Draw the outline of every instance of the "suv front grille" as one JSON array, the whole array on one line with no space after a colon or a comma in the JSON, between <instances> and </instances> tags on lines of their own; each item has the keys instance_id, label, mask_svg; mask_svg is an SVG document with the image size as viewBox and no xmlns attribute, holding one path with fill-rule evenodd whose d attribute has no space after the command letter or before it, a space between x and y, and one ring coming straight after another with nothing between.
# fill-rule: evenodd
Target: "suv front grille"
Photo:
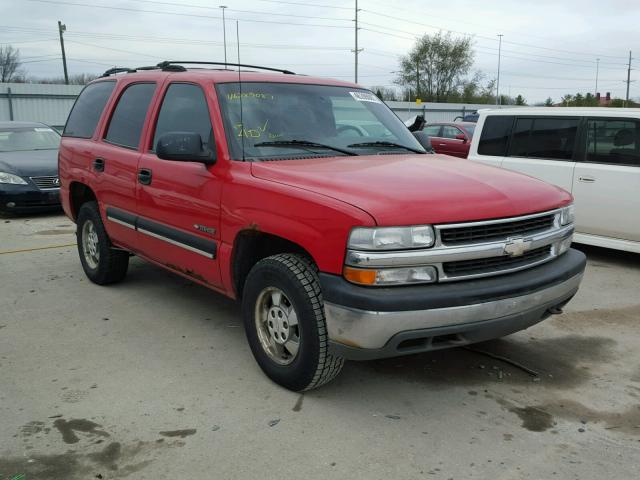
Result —
<instances>
[{"instance_id":1,"label":"suv front grille","mask_svg":"<svg viewBox=\"0 0 640 480\"><path fill-rule=\"evenodd\" d=\"M555 214L540 216L521 220L490 223L461 227L452 226L440 229L440 238L443 245L458 245L470 243L480 243L517 236L522 236L550 229L554 225Z\"/></svg>"},{"instance_id":2,"label":"suv front grille","mask_svg":"<svg viewBox=\"0 0 640 480\"><path fill-rule=\"evenodd\" d=\"M58 176L39 176L35 177L29 177L36 185L40 189L52 189L60 187L59 180Z\"/></svg>"},{"instance_id":3,"label":"suv front grille","mask_svg":"<svg viewBox=\"0 0 640 480\"><path fill-rule=\"evenodd\" d=\"M551 245L542 247L531 250L518 257L502 256L470 260L447 262L442 264L443 270L448 277L454 277L481 274L488 274L496 272L518 268L536 263L547 258L551 253Z\"/></svg>"}]
</instances>

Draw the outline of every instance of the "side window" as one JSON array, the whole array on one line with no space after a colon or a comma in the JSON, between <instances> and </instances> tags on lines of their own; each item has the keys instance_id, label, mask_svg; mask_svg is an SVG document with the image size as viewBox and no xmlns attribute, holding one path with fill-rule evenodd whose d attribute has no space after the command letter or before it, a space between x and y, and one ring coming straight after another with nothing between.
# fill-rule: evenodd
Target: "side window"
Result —
<instances>
[{"instance_id":1,"label":"side window","mask_svg":"<svg viewBox=\"0 0 640 480\"><path fill-rule=\"evenodd\" d=\"M463 133L462 131L457 128L452 126L444 125L443 128L441 136L442 138L455 139L457 135Z\"/></svg>"},{"instance_id":2,"label":"side window","mask_svg":"<svg viewBox=\"0 0 640 480\"><path fill-rule=\"evenodd\" d=\"M155 83L142 83L131 85L124 90L115 108L110 121L105 140L111 143L121 146L131 148L137 148L148 109L156 87Z\"/></svg>"},{"instance_id":3,"label":"side window","mask_svg":"<svg viewBox=\"0 0 640 480\"><path fill-rule=\"evenodd\" d=\"M482 129L481 136L478 147L478 154L492 156L505 156L513 122L513 116L505 116L491 115L486 118Z\"/></svg>"},{"instance_id":4,"label":"side window","mask_svg":"<svg viewBox=\"0 0 640 480\"><path fill-rule=\"evenodd\" d=\"M514 128L509 149L508 156L522 157L526 157L529 150L529 143L531 131L533 124L533 119L529 118L517 118Z\"/></svg>"},{"instance_id":5,"label":"side window","mask_svg":"<svg viewBox=\"0 0 640 480\"><path fill-rule=\"evenodd\" d=\"M640 122L631 120L622 120L608 119L604 120L590 119L587 123L587 138L586 161L591 162L619 165L629 165L640 166Z\"/></svg>"},{"instance_id":6,"label":"side window","mask_svg":"<svg viewBox=\"0 0 640 480\"><path fill-rule=\"evenodd\" d=\"M169 86L165 95L158 117L152 147L154 151L158 140L164 134L170 132L194 132L200 134L202 141L214 149L214 138L210 115L204 94L200 87L192 84L174 83Z\"/></svg>"},{"instance_id":7,"label":"side window","mask_svg":"<svg viewBox=\"0 0 640 480\"><path fill-rule=\"evenodd\" d=\"M569 160L572 159L578 127L579 119L563 118L534 118L530 136L527 157L535 158Z\"/></svg>"},{"instance_id":8,"label":"side window","mask_svg":"<svg viewBox=\"0 0 640 480\"><path fill-rule=\"evenodd\" d=\"M440 134L441 125L432 125L430 126L426 126L423 130L423 132L427 135L431 137L438 137Z\"/></svg>"},{"instance_id":9,"label":"side window","mask_svg":"<svg viewBox=\"0 0 640 480\"><path fill-rule=\"evenodd\" d=\"M82 138L90 138L92 137L103 110L116 84L116 81L100 81L89 85L83 90L73 106L64 129L63 136Z\"/></svg>"}]
</instances>

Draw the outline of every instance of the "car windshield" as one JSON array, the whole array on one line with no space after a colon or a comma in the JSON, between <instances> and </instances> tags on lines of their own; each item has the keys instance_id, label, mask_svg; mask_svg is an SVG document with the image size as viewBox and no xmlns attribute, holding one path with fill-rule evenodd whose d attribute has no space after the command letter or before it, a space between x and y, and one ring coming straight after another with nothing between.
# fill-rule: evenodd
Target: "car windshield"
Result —
<instances>
[{"instance_id":1,"label":"car windshield","mask_svg":"<svg viewBox=\"0 0 640 480\"><path fill-rule=\"evenodd\" d=\"M475 125L465 125L464 127L467 132L468 132L470 136L473 136L475 129Z\"/></svg>"},{"instance_id":2,"label":"car windshield","mask_svg":"<svg viewBox=\"0 0 640 480\"><path fill-rule=\"evenodd\" d=\"M424 150L396 115L372 93L366 90L332 86L303 84L243 82L241 86L237 83L225 83L216 85L224 123L232 158L250 160L299 158L313 156L339 156L387 153L424 153Z\"/></svg>"},{"instance_id":3,"label":"car windshield","mask_svg":"<svg viewBox=\"0 0 640 480\"><path fill-rule=\"evenodd\" d=\"M0 128L0 152L24 151L43 150L54 150L59 147L60 139L60 135L51 128L44 126L36 126L32 127L22 127Z\"/></svg>"}]
</instances>

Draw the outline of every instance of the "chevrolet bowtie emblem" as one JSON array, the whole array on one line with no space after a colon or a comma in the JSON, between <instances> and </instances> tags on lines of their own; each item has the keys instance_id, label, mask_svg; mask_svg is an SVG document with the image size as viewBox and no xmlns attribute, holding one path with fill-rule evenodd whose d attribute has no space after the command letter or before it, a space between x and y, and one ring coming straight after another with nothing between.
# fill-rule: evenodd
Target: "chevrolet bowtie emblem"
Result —
<instances>
[{"instance_id":1,"label":"chevrolet bowtie emblem","mask_svg":"<svg viewBox=\"0 0 640 480\"><path fill-rule=\"evenodd\" d=\"M526 240L522 238L516 239L510 239L506 244L504 248L504 253L512 257L522 256L525 252L529 250L532 242Z\"/></svg>"}]
</instances>

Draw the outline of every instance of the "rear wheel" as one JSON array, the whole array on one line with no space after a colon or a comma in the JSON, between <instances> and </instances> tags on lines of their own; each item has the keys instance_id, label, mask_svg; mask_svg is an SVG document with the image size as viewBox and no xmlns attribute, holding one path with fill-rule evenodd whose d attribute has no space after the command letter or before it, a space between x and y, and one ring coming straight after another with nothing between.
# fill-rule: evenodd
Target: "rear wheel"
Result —
<instances>
[{"instance_id":1,"label":"rear wheel","mask_svg":"<svg viewBox=\"0 0 640 480\"><path fill-rule=\"evenodd\" d=\"M251 269L245 284L243 300L243 316L247 337L254 356L259 365L269 378L288 389L296 391L310 390L329 382L339 373L343 365L343 359L329 353L329 341L326 326L322 296L315 266L304 257L294 254L279 254L261 260Z\"/></svg>"},{"instance_id":2,"label":"rear wheel","mask_svg":"<svg viewBox=\"0 0 640 480\"><path fill-rule=\"evenodd\" d=\"M81 262L86 275L92 282L102 285L113 283L120 281L125 277L128 267L129 256L128 252L120 250L114 248L105 230L96 201L84 203L79 210L77 218L77 245Z\"/></svg>"}]
</instances>

